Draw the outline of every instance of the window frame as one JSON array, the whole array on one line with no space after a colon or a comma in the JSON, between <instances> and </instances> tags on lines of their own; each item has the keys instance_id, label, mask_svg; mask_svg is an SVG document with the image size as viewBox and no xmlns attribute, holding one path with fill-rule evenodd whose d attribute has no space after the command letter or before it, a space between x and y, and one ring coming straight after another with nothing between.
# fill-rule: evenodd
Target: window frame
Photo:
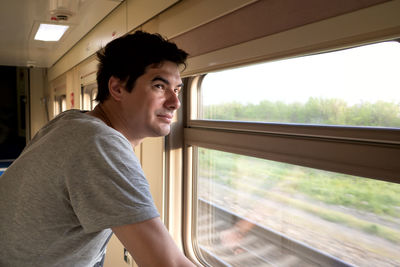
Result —
<instances>
[{"instance_id":1,"label":"window frame","mask_svg":"<svg viewBox=\"0 0 400 267\"><path fill-rule=\"evenodd\" d=\"M208 148L292 163L300 165L358 175L400 184L400 177L395 175L400 171L393 161L390 168L386 168L386 161L400 158L399 130L368 127L336 126L315 126L294 124L233 122L200 120L195 119L199 106L196 99L200 93L197 89L201 82L204 73L257 63L303 56L392 40L400 40L400 21L397 13L400 3L396 1L389 2L310 24L297 27L284 31L189 58L187 67L182 76L188 79L183 108L187 109L183 116L183 139L182 148L183 170L181 174L183 199L181 204L182 210L182 236L183 248L188 257L198 264L209 265L198 254L196 246L196 215L197 211L196 184L193 174L197 172L195 146L199 145ZM284 144L286 140L295 140L295 142L311 142L317 147L321 145L318 154L306 161L297 162L296 158L308 147L297 148L295 153L290 153L290 145L284 152L278 144L273 152L260 148L254 141L248 146L243 142L237 146L236 137L244 138L249 137L272 141L279 139ZM370 166L361 160L352 160L350 165L344 160L328 163L333 157L321 147L327 147L335 151L335 144L338 151L344 148L351 154L342 153L346 158L361 156L367 159L369 154L380 162ZM317 158L324 152L323 160ZM355 147L365 149L358 151ZM230 136L228 141L226 135Z\"/></svg>"},{"instance_id":2,"label":"window frame","mask_svg":"<svg viewBox=\"0 0 400 267\"><path fill-rule=\"evenodd\" d=\"M98 88L97 83L89 83L91 84L83 85L82 83L81 88L81 104L83 109L85 109L85 105L87 105L89 106L89 110L93 110L96 105L98 104L95 99L96 97ZM85 95L88 95L89 99L89 103L86 103L85 99Z\"/></svg>"},{"instance_id":3,"label":"window frame","mask_svg":"<svg viewBox=\"0 0 400 267\"><path fill-rule=\"evenodd\" d=\"M316 125L278 123L246 122L197 119L201 109L200 98L200 90L202 81L206 74L202 74L188 78L186 102L187 106L185 123L183 131L184 141L184 223L184 244L186 252L192 258L203 264L207 264L199 253L196 237L197 191L196 181L197 165L197 147L212 149L286 163L380 180L400 184L400 165L397 161L400 157L400 129L380 127L344 126Z\"/></svg>"}]
</instances>

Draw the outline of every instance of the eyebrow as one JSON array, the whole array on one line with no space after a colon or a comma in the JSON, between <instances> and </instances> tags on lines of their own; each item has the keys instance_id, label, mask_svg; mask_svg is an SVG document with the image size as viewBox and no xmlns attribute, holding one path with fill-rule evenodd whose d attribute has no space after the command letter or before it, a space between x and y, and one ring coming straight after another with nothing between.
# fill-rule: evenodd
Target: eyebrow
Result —
<instances>
[{"instance_id":1,"label":"eyebrow","mask_svg":"<svg viewBox=\"0 0 400 267\"><path fill-rule=\"evenodd\" d=\"M166 79L160 76L156 76L156 77L152 79L152 82L157 81L161 81L168 85L170 85L170 82ZM184 84L182 83L178 85L176 86L178 87L183 87Z\"/></svg>"}]
</instances>

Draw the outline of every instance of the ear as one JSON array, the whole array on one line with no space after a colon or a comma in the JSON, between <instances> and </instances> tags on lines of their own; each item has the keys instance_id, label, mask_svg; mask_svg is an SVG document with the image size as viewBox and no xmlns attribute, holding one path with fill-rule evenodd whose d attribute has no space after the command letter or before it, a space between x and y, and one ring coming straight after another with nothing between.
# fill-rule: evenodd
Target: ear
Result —
<instances>
[{"instance_id":1,"label":"ear","mask_svg":"<svg viewBox=\"0 0 400 267\"><path fill-rule=\"evenodd\" d=\"M114 76L111 76L108 82L108 86L110 95L114 100L119 101L121 100L125 89L124 87L124 83L118 78Z\"/></svg>"}]
</instances>

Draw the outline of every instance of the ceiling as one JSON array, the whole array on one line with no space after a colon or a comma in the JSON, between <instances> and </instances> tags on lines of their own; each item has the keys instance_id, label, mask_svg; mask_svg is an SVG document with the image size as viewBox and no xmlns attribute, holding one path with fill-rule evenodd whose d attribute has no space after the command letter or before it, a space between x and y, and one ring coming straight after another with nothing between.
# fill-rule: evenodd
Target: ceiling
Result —
<instances>
[{"instance_id":1,"label":"ceiling","mask_svg":"<svg viewBox=\"0 0 400 267\"><path fill-rule=\"evenodd\" d=\"M59 21L59 23L71 25L69 29L59 42L46 42L33 40L35 28L39 26L39 22L51 22L50 5L50 0L0 0L0 65L17 66L50 67L78 41L85 35L108 14L124 0L63 0L66 1L76 1L77 10L76 14L69 17L67 21Z\"/></svg>"}]
</instances>

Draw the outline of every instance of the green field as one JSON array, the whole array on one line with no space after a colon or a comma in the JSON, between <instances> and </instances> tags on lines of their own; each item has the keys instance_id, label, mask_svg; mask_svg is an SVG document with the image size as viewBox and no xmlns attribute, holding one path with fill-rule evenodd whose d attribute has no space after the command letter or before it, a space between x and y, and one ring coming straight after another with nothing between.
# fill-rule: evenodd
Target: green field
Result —
<instances>
[{"instance_id":1,"label":"green field","mask_svg":"<svg viewBox=\"0 0 400 267\"><path fill-rule=\"evenodd\" d=\"M324 171L271 161L212 150L199 148L199 176L230 187L239 191L280 202L316 215L325 220L342 224L376 235L396 243L400 243L400 185L381 181ZM394 228L355 217L350 214L342 212L334 207L343 207L360 212L368 216L372 215L398 226ZM320 203L333 208L329 209L313 204Z\"/></svg>"},{"instance_id":2,"label":"green field","mask_svg":"<svg viewBox=\"0 0 400 267\"><path fill-rule=\"evenodd\" d=\"M400 103L396 102L390 102L378 101L374 103L364 102L359 104L349 105L344 100L338 99L315 98L311 97L304 103L297 102L291 103L285 103L281 101L272 101L264 100L257 104L244 104L237 102L226 103L215 105L211 105L203 107L203 119L251 121L289 123L319 124L336 125L368 126L389 127L400 127Z\"/></svg>"}]
</instances>

